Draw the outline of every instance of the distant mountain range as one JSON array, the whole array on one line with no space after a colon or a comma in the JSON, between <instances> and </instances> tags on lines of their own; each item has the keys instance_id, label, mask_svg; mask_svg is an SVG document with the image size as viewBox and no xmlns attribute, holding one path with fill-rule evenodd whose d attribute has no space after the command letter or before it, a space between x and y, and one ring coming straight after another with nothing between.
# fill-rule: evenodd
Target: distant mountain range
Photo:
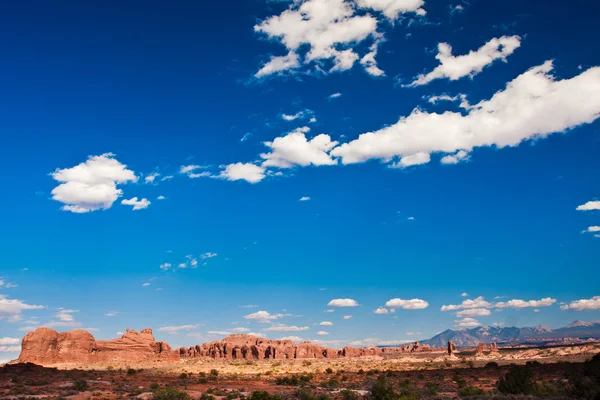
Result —
<instances>
[{"instance_id":1,"label":"distant mountain range","mask_svg":"<svg viewBox=\"0 0 600 400\"><path fill-rule=\"evenodd\" d=\"M459 347L469 347L476 346L481 342L489 344L495 342L499 344L503 343L516 344L531 342L547 342L560 341L567 338L572 339L586 340L591 338L600 339L600 321L585 322L577 320L565 327L552 330L551 328L541 325L520 328L514 327L496 327L492 326L484 327L482 326L470 329L453 330L449 329L421 343L435 346L446 346L448 341L452 341Z\"/></svg>"}]
</instances>

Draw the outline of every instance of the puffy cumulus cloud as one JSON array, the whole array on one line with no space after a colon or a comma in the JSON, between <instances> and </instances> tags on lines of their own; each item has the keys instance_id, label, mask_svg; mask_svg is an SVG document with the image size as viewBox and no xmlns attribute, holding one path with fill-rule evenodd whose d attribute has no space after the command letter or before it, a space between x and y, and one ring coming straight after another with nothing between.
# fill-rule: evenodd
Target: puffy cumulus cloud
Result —
<instances>
[{"instance_id":1,"label":"puffy cumulus cloud","mask_svg":"<svg viewBox=\"0 0 600 400\"><path fill-rule=\"evenodd\" d=\"M19 345L21 344L21 340L18 338L2 337L4 338L0 338L0 345Z\"/></svg>"},{"instance_id":2,"label":"puffy cumulus cloud","mask_svg":"<svg viewBox=\"0 0 600 400\"><path fill-rule=\"evenodd\" d=\"M287 55L281 56L271 56L270 60L264 64L254 76L257 78L262 78L270 75L277 74L282 74L300 67L300 63L299 56L294 51L290 51Z\"/></svg>"},{"instance_id":3,"label":"puffy cumulus cloud","mask_svg":"<svg viewBox=\"0 0 600 400\"><path fill-rule=\"evenodd\" d=\"M553 305L558 300L550 298L544 298L540 300L533 300L527 301L516 299L510 300L506 302L500 302L495 304L495 307L500 309L503 308L511 308L518 309L532 307L532 308L547 307Z\"/></svg>"},{"instance_id":4,"label":"puffy cumulus cloud","mask_svg":"<svg viewBox=\"0 0 600 400\"><path fill-rule=\"evenodd\" d=\"M489 309L481 308L476 308L474 309L469 309L458 312L457 312L456 316L459 317L475 317L488 316L492 313Z\"/></svg>"},{"instance_id":5,"label":"puffy cumulus cloud","mask_svg":"<svg viewBox=\"0 0 600 400\"><path fill-rule=\"evenodd\" d=\"M137 182L138 179L133 171L127 169L125 165L116 160L113 153L107 153L97 156L90 156L87 161L70 168L60 169L55 170L51 175L53 179L61 183L51 191L52 199L65 204L61 209L75 213L83 213L110 208L113 204L122 194L122 190L116 187L120 184L125 184L129 182Z\"/></svg>"},{"instance_id":6,"label":"puffy cumulus cloud","mask_svg":"<svg viewBox=\"0 0 600 400\"><path fill-rule=\"evenodd\" d=\"M262 164L263 167L291 168L297 166L310 166L334 165L338 163L327 153L339 143L331 140L328 135L320 134L309 140L304 135L311 130L307 127L300 127L282 137L279 137L270 142L263 143L272 151L261 155L264 160Z\"/></svg>"},{"instance_id":7,"label":"puffy cumulus cloud","mask_svg":"<svg viewBox=\"0 0 600 400\"><path fill-rule=\"evenodd\" d=\"M328 321L323 321L318 325L323 326L332 326L333 324L332 322Z\"/></svg>"},{"instance_id":8,"label":"puffy cumulus cloud","mask_svg":"<svg viewBox=\"0 0 600 400\"><path fill-rule=\"evenodd\" d=\"M463 301L460 305L444 305L441 307L441 311L453 311L461 309L489 308L493 306L493 304L487 301L481 296L474 299L467 299Z\"/></svg>"},{"instance_id":9,"label":"puffy cumulus cloud","mask_svg":"<svg viewBox=\"0 0 600 400\"><path fill-rule=\"evenodd\" d=\"M254 76L258 78L293 71L303 66L317 64L316 70L324 73L349 70L361 57L357 49L366 39L372 42L369 52L362 56L361 63L369 74L378 76L384 73L376 66L375 57L377 44L381 41L383 35L377 31L379 22L377 18L364 10L378 11L390 19L396 19L400 13L412 12L425 13L421 8L423 0L340 0L306 0L292 2L288 8L280 14L269 17L254 27L255 32L263 34L270 39L278 40L288 51L287 55L271 57ZM327 71L322 68L326 61L332 64Z\"/></svg>"},{"instance_id":10,"label":"puffy cumulus cloud","mask_svg":"<svg viewBox=\"0 0 600 400\"><path fill-rule=\"evenodd\" d=\"M154 183L156 179L156 178L160 176L160 174L156 172L150 174L146 176L145 175L144 181L147 183Z\"/></svg>"},{"instance_id":11,"label":"puffy cumulus cloud","mask_svg":"<svg viewBox=\"0 0 600 400\"><path fill-rule=\"evenodd\" d=\"M372 159L380 159L387 163L399 158L412 157L405 162L425 159L422 154L440 153L455 154L461 150L469 152L476 147L494 146L500 148L517 145L526 140L546 137L552 133L561 132L595 120L600 114L600 67L591 68L570 79L557 80L550 74L553 68L552 62L548 61L543 64L530 69L507 84L506 88L496 93L489 99L472 106L466 105L467 110L465 114L447 111L441 114L427 112L416 109L407 117L401 118L397 123L373 132L361 134L357 139L334 148L329 154L342 158L343 164L359 163Z\"/></svg>"},{"instance_id":12,"label":"puffy cumulus cloud","mask_svg":"<svg viewBox=\"0 0 600 400\"><path fill-rule=\"evenodd\" d=\"M472 318L464 318L461 320L456 320L455 322L456 326L464 328L471 328L476 327L482 325L476 319Z\"/></svg>"},{"instance_id":13,"label":"puffy cumulus cloud","mask_svg":"<svg viewBox=\"0 0 600 400\"><path fill-rule=\"evenodd\" d=\"M73 314L74 314L80 311L76 310L60 308L54 315L54 317L61 321L66 322L73 322L75 319Z\"/></svg>"},{"instance_id":14,"label":"puffy cumulus cloud","mask_svg":"<svg viewBox=\"0 0 600 400\"><path fill-rule=\"evenodd\" d=\"M0 345L0 352L17 352L21 351L21 347L20 345L16 346L10 346Z\"/></svg>"},{"instance_id":15,"label":"puffy cumulus cloud","mask_svg":"<svg viewBox=\"0 0 600 400\"><path fill-rule=\"evenodd\" d=\"M355 307L359 305L357 301L353 299L347 298L343 299L335 299L331 300L328 304L328 306L333 307Z\"/></svg>"},{"instance_id":16,"label":"puffy cumulus cloud","mask_svg":"<svg viewBox=\"0 0 600 400\"><path fill-rule=\"evenodd\" d=\"M469 159L469 153L463 150L459 150L456 154L447 155L441 158L440 162L443 164L451 165L456 164L463 161L468 161Z\"/></svg>"},{"instance_id":17,"label":"puffy cumulus cloud","mask_svg":"<svg viewBox=\"0 0 600 400\"><path fill-rule=\"evenodd\" d=\"M282 324L278 324L280 325L274 325L269 327L265 329L265 331L282 332L296 332L305 331L309 329L309 327L305 326L301 327L295 326L289 326Z\"/></svg>"},{"instance_id":18,"label":"puffy cumulus cloud","mask_svg":"<svg viewBox=\"0 0 600 400\"><path fill-rule=\"evenodd\" d=\"M560 306L561 310L566 310L570 309L578 311L595 310L600 310L600 296L595 296L590 299L586 299L576 300L570 303L571 304L567 304Z\"/></svg>"},{"instance_id":19,"label":"puffy cumulus cloud","mask_svg":"<svg viewBox=\"0 0 600 400\"><path fill-rule=\"evenodd\" d=\"M589 226L588 228L583 231L583 233L593 233L600 232L600 226Z\"/></svg>"},{"instance_id":20,"label":"puffy cumulus cloud","mask_svg":"<svg viewBox=\"0 0 600 400\"><path fill-rule=\"evenodd\" d=\"M289 316L289 314L270 314L269 312L265 311L257 311L257 312L249 314L243 317L245 319L250 320L254 320L260 322L268 322L287 316Z\"/></svg>"},{"instance_id":21,"label":"puffy cumulus cloud","mask_svg":"<svg viewBox=\"0 0 600 400\"><path fill-rule=\"evenodd\" d=\"M600 210L600 201L590 201L586 203L577 207L576 210L581 211L587 211L596 210Z\"/></svg>"},{"instance_id":22,"label":"puffy cumulus cloud","mask_svg":"<svg viewBox=\"0 0 600 400\"><path fill-rule=\"evenodd\" d=\"M132 206L134 211L145 209L149 207L151 203L150 201L145 198L138 200L138 197L134 197L130 199L125 199L121 201L121 204L126 205Z\"/></svg>"},{"instance_id":23,"label":"puffy cumulus cloud","mask_svg":"<svg viewBox=\"0 0 600 400\"><path fill-rule=\"evenodd\" d=\"M11 322L18 321L22 319L22 312L26 310L33 310L42 309L46 307L39 305L30 305L25 303L20 300L16 299L9 299L4 295L0 294L0 319L5 319Z\"/></svg>"},{"instance_id":24,"label":"puffy cumulus cloud","mask_svg":"<svg viewBox=\"0 0 600 400\"><path fill-rule=\"evenodd\" d=\"M244 180L250 183L255 183L259 182L265 178L265 170L263 167L255 165L251 163L245 163L237 162L239 163L230 164L225 166L224 170L220 172L219 177L226 180L233 181Z\"/></svg>"},{"instance_id":25,"label":"puffy cumulus cloud","mask_svg":"<svg viewBox=\"0 0 600 400\"><path fill-rule=\"evenodd\" d=\"M345 315L344 314L343 319L346 320L352 319L352 316L350 315Z\"/></svg>"},{"instance_id":26,"label":"puffy cumulus cloud","mask_svg":"<svg viewBox=\"0 0 600 400\"><path fill-rule=\"evenodd\" d=\"M416 299L406 300L395 298L386 302L385 306L389 308L399 308L407 310L412 310L423 309L428 308L429 304L426 300Z\"/></svg>"},{"instance_id":27,"label":"puffy cumulus cloud","mask_svg":"<svg viewBox=\"0 0 600 400\"><path fill-rule=\"evenodd\" d=\"M464 291L461 295L461 297L469 297L469 294L465 292Z\"/></svg>"},{"instance_id":28,"label":"puffy cumulus cloud","mask_svg":"<svg viewBox=\"0 0 600 400\"><path fill-rule=\"evenodd\" d=\"M329 333L325 331L319 331L318 330L317 335L322 336L329 335Z\"/></svg>"},{"instance_id":29,"label":"puffy cumulus cloud","mask_svg":"<svg viewBox=\"0 0 600 400\"><path fill-rule=\"evenodd\" d=\"M299 201L301 202L310 201L311 199L311 198L307 196L304 196L300 198Z\"/></svg>"},{"instance_id":30,"label":"puffy cumulus cloud","mask_svg":"<svg viewBox=\"0 0 600 400\"><path fill-rule=\"evenodd\" d=\"M500 59L504 61L510 55L520 46L520 36L504 36L492 39L477 50L461 56L453 56L451 44L445 43L438 43L438 53L436 57L441 63L434 70L426 74L419 75L411 84L407 85L412 87L417 86L424 85L436 79L446 78L452 80L456 80L468 76L472 77L481 72L485 67L490 65L496 60Z\"/></svg>"},{"instance_id":31,"label":"puffy cumulus cloud","mask_svg":"<svg viewBox=\"0 0 600 400\"><path fill-rule=\"evenodd\" d=\"M188 325L174 326L170 326L162 327L158 328L158 332L164 332L170 334L178 334L179 332L186 331L190 331L194 330L198 328L199 324L194 324L196 325Z\"/></svg>"},{"instance_id":32,"label":"puffy cumulus cloud","mask_svg":"<svg viewBox=\"0 0 600 400\"><path fill-rule=\"evenodd\" d=\"M431 159L429 153L419 152L414 154L402 157L399 162L391 164L391 168L405 168L413 166L425 164L429 163Z\"/></svg>"},{"instance_id":33,"label":"puffy cumulus cloud","mask_svg":"<svg viewBox=\"0 0 600 400\"><path fill-rule=\"evenodd\" d=\"M373 310L373 313L381 315L390 313L388 312L390 311L386 308L382 307L379 307L375 310Z\"/></svg>"},{"instance_id":34,"label":"puffy cumulus cloud","mask_svg":"<svg viewBox=\"0 0 600 400\"><path fill-rule=\"evenodd\" d=\"M424 15L425 11L421 8L424 4L424 0L357 0L358 5L363 8L368 8L382 12L385 16L391 20L397 19L401 13L415 12L419 15Z\"/></svg>"}]
</instances>

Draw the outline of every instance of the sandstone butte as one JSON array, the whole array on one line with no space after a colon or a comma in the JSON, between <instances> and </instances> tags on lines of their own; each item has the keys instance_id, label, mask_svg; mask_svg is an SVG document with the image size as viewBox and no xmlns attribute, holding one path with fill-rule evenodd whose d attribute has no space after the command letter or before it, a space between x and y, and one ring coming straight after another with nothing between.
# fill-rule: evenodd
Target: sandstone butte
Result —
<instances>
[{"instance_id":1,"label":"sandstone butte","mask_svg":"<svg viewBox=\"0 0 600 400\"><path fill-rule=\"evenodd\" d=\"M295 343L290 340L271 340L248 335L237 334L228 336L222 340L174 350L165 342L155 340L151 329L143 329L139 332L128 329L121 338L109 340L96 340L92 334L84 330L76 330L60 333L50 328L40 328L26 334L22 342L22 349L19 358L19 362L29 362L41 365L69 364L73 363L90 364L118 361L135 363L154 362L176 363L181 360L198 358L259 360L260 359L294 359L356 357L404 353L442 351L444 350L416 343L399 347L369 347L361 348L345 347L341 350L325 347L308 342Z\"/></svg>"}]
</instances>

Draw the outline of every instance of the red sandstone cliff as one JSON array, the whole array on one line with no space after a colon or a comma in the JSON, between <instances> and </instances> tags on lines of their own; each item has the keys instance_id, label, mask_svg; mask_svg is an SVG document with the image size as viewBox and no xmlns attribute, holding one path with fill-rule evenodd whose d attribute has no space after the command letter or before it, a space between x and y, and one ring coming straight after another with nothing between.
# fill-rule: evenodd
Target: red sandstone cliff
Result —
<instances>
[{"instance_id":1,"label":"red sandstone cliff","mask_svg":"<svg viewBox=\"0 0 600 400\"><path fill-rule=\"evenodd\" d=\"M234 359L291 359L357 357L416 352L427 352L439 350L426 345L422 346L416 343L395 348L382 348L374 347L360 348L346 347L341 350L325 347L308 342L296 344L289 340L271 340L248 335L230 335L222 340L189 347L183 347L176 351L172 350L166 342L156 342L151 329L144 329L140 332L129 330L119 339L103 341L97 340L89 332L82 330L60 333L48 328L40 328L25 335L22 344L22 350L18 360L44 365L71 363L98 363L115 361L132 362L147 362L151 361L170 362L177 362L181 359L195 358Z\"/></svg>"}]
</instances>

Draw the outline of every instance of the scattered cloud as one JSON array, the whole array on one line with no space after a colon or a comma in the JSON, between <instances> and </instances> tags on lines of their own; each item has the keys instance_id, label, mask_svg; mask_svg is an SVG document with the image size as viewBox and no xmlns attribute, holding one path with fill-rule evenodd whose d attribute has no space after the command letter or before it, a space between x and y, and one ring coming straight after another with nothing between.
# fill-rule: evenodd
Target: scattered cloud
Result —
<instances>
[{"instance_id":1,"label":"scattered cloud","mask_svg":"<svg viewBox=\"0 0 600 400\"><path fill-rule=\"evenodd\" d=\"M532 308L547 307L553 305L558 300L550 298L544 298L540 300L533 300L527 301L516 299L510 300L507 302L501 302L497 303L494 307L502 309L503 308L511 308L518 309L532 307Z\"/></svg>"},{"instance_id":2,"label":"scattered cloud","mask_svg":"<svg viewBox=\"0 0 600 400\"><path fill-rule=\"evenodd\" d=\"M328 304L328 306L333 307L355 307L359 305L357 301L353 299L347 298L343 299L335 299L331 300Z\"/></svg>"},{"instance_id":3,"label":"scattered cloud","mask_svg":"<svg viewBox=\"0 0 600 400\"><path fill-rule=\"evenodd\" d=\"M199 256L201 257L199 258L203 259L203 260L212 258L217 257L218 254L217 253L207 252Z\"/></svg>"},{"instance_id":4,"label":"scattered cloud","mask_svg":"<svg viewBox=\"0 0 600 400\"><path fill-rule=\"evenodd\" d=\"M348 320L352 318L352 316L350 315L347 315L343 316L343 318L344 320Z\"/></svg>"},{"instance_id":5,"label":"scattered cloud","mask_svg":"<svg viewBox=\"0 0 600 400\"><path fill-rule=\"evenodd\" d=\"M130 199L125 199L120 202L122 203L120 204L133 206L133 210L135 211L145 209L149 207L151 203L151 202L144 198L138 201L138 197L135 197Z\"/></svg>"},{"instance_id":6,"label":"scattered cloud","mask_svg":"<svg viewBox=\"0 0 600 400\"><path fill-rule=\"evenodd\" d=\"M160 177L160 174L156 172L153 173L148 175L144 177L144 179L146 183L154 183L154 182L159 175Z\"/></svg>"},{"instance_id":7,"label":"scattered cloud","mask_svg":"<svg viewBox=\"0 0 600 400\"><path fill-rule=\"evenodd\" d=\"M465 328L471 328L476 327L481 325L478 321L472 318L463 318L465 319L455 321L455 323L458 327Z\"/></svg>"},{"instance_id":8,"label":"scattered cloud","mask_svg":"<svg viewBox=\"0 0 600 400\"><path fill-rule=\"evenodd\" d=\"M231 335L231 332L227 331L208 331L207 333L208 335L217 336L226 336Z\"/></svg>"},{"instance_id":9,"label":"scattered cloud","mask_svg":"<svg viewBox=\"0 0 600 400\"><path fill-rule=\"evenodd\" d=\"M291 340L293 342L302 342L303 340L303 339L297 336L285 336L287 337L282 337L276 340Z\"/></svg>"},{"instance_id":10,"label":"scattered cloud","mask_svg":"<svg viewBox=\"0 0 600 400\"><path fill-rule=\"evenodd\" d=\"M329 333L325 331L318 331L316 334L320 336L329 335Z\"/></svg>"},{"instance_id":11,"label":"scattered cloud","mask_svg":"<svg viewBox=\"0 0 600 400\"><path fill-rule=\"evenodd\" d=\"M465 292L464 291L461 295L461 297L469 297L469 294Z\"/></svg>"},{"instance_id":12,"label":"scattered cloud","mask_svg":"<svg viewBox=\"0 0 600 400\"><path fill-rule=\"evenodd\" d=\"M321 326L332 326L333 324L332 322L328 321L324 321L319 324Z\"/></svg>"},{"instance_id":13,"label":"scattered cloud","mask_svg":"<svg viewBox=\"0 0 600 400\"><path fill-rule=\"evenodd\" d=\"M305 331L309 329L310 328L306 326L302 327L294 326L289 326L282 324L278 324L280 325L274 325L264 329L265 331L282 332L294 332Z\"/></svg>"},{"instance_id":14,"label":"scattered cloud","mask_svg":"<svg viewBox=\"0 0 600 400\"><path fill-rule=\"evenodd\" d=\"M333 100L338 98L342 96L342 93L337 92L335 93L334 93L328 96L329 101L330 100Z\"/></svg>"},{"instance_id":15,"label":"scattered cloud","mask_svg":"<svg viewBox=\"0 0 600 400\"><path fill-rule=\"evenodd\" d=\"M51 175L53 179L61 183L52 190L52 199L63 203L62 210L77 213L86 213L103 209L109 209L122 194L122 190L116 186L137 181L135 173L119 162L112 153L106 153L98 156L90 156L87 161L71 168L57 169Z\"/></svg>"},{"instance_id":16,"label":"scattered cloud","mask_svg":"<svg viewBox=\"0 0 600 400\"><path fill-rule=\"evenodd\" d=\"M239 333L245 333L250 332L250 329L248 328L242 327L238 327L231 330L234 332Z\"/></svg>"},{"instance_id":17,"label":"scattered cloud","mask_svg":"<svg viewBox=\"0 0 600 400\"><path fill-rule=\"evenodd\" d=\"M416 299L406 300L395 298L386 302L385 306L389 308L400 308L406 310L412 310L423 309L428 308L429 304L426 300Z\"/></svg>"},{"instance_id":18,"label":"scattered cloud","mask_svg":"<svg viewBox=\"0 0 600 400\"><path fill-rule=\"evenodd\" d=\"M481 308L476 308L474 309L468 309L458 312L457 312L456 316L459 317L475 317L488 316L492 313L489 309Z\"/></svg>"},{"instance_id":19,"label":"scattered cloud","mask_svg":"<svg viewBox=\"0 0 600 400\"><path fill-rule=\"evenodd\" d=\"M408 117L401 118L397 123L373 132L361 134L357 139L334 148L329 154L335 157L341 157L343 164L361 163L371 159L380 159L388 163L400 158L400 166L426 160L422 154L440 153L455 154L461 150L469 153L473 148L494 146L500 148L519 145L523 141L546 137L553 133L566 131L580 125L593 122L600 114L600 67L591 68L570 79L557 80L550 74L553 68L552 62L548 61L543 64L530 69L507 84L506 88L496 93L489 99L472 106L467 104L463 106L468 111L464 114L459 112L429 113L416 108Z\"/></svg>"},{"instance_id":20,"label":"scattered cloud","mask_svg":"<svg viewBox=\"0 0 600 400\"><path fill-rule=\"evenodd\" d=\"M172 266L172 264L168 263L164 263L160 265L160 269L167 270L169 270Z\"/></svg>"},{"instance_id":21,"label":"scattered cloud","mask_svg":"<svg viewBox=\"0 0 600 400\"><path fill-rule=\"evenodd\" d=\"M120 313L117 311L111 311L107 313L104 315L108 317L113 317L118 315Z\"/></svg>"},{"instance_id":22,"label":"scattered cloud","mask_svg":"<svg viewBox=\"0 0 600 400\"><path fill-rule=\"evenodd\" d=\"M567 305L567 304L560 306L561 310L567 310L569 309L579 311L600 310L600 296L595 296L590 299L585 299L577 300L573 301Z\"/></svg>"},{"instance_id":23,"label":"scattered cloud","mask_svg":"<svg viewBox=\"0 0 600 400\"><path fill-rule=\"evenodd\" d=\"M446 305L442 306L441 311L453 311L461 309L489 308L494 305L484 300L485 299L481 296L473 300L469 299L464 300L461 305Z\"/></svg>"},{"instance_id":24,"label":"scattered cloud","mask_svg":"<svg viewBox=\"0 0 600 400\"><path fill-rule=\"evenodd\" d=\"M452 48L450 44L446 43L438 43L438 53L436 57L441 63L434 70L426 74L419 75L411 84L407 85L411 87L424 85L436 79L446 78L453 81L468 76L471 78L481 72L487 66L491 65L494 61L499 59L503 61L517 49L520 45L520 36L503 36L499 38L494 38L475 51L472 51L465 55L457 56L452 56Z\"/></svg>"},{"instance_id":25,"label":"scattered cloud","mask_svg":"<svg viewBox=\"0 0 600 400\"><path fill-rule=\"evenodd\" d=\"M160 332L164 332L170 334L177 334L182 331L191 331L198 328L200 325L198 324L194 324L196 325L191 325L171 326L161 327L156 331Z\"/></svg>"},{"instance_id":26,"label":"scattered cloud","mask_svg":"<svg viewBox=\"0 0 600 400\"><path fill-rule=\"evenodd\" d=\"M300 198L299 201L301 202L310 201L311 199L311 198L307 196L304 196Z\"/></svg>"},{"instance_id":27,"label":"scattered cloud","mask_svg":"<svg viewBox=\"0 0 600 400\"><path fill-rule=\"evenodd\" d=\"M167 197L161 195L157 197L157 200L165 200L166 198Z\"/></svg>"},{"instance_id":28,"label":"scattered cloud","mask_svg":"<svg viewBox=\"0 0 600 400\"><path fill-rule=\"evenodd\" d=\"M259 322L268 322L287 316L291 316L288 314L270 314L269 312L265 311L257 311L257 312L249 314L243 317L244 319L251 320L255 320Z\"/></svg>"},{"instance_id":29,"label":"scattered cloud","mask_svg":"<svg viewBox=\"0 0 600 400\"><path fill-rule=\"evenodd\" d=\"M267 142L263 143L272 151L269 153L260 154L263 159L262 167L292 168L296 166L307 166L312 165L316 166L331 165L338 164L335 160L329 156L328 152L339 143L330 139L329 135L320 134L309 140L304 135L310 131L310 127L300 127L284 136L275 138L272 142Z\"/></svg>"},{"instance_id":30,"label":"scattered cloud","mask_svg":"<svg viewBox=\"0 0 600 400\"><path fill-rule=\"evenodd\" d=\"M227 180L232 181L244 180L250 183L255 183L259 182L265 178L265 170L262 166L258 166L251 163L245 163L237 162L239 163L230 164L225 166L218 176L223 179Z\"/></svg>"},{"instance_id":31,"label":"scattered cloud","mask_svg":"<svg viewBox=\"0 0 600 400\"><path fill-rule=\"evenodd\" d=\"M581 211L600 210L600 201L590 201L586 203L577 207L576 210Z\"/></svg>"},{"instance_id":32,"label":"scattered cloud","mask_svg":"<svg viewBox=\"0 0 600 400\"><path fill-rule=\"evenodd\" d=\"M591 233L600 232L600 226L591 226L582 232L585 233Z\"/></svg>"},{"instance_id":33,"label":"scattered cloud","mask_svg":"<svg viewBox=\"0 0 600 400\"><path fill-rule=\"evenodd\" d=\"M73 314L74 314L80 311L76 310L60 308L54 315L54 317L61 321L66 322L73 322L75 319Z\"/></svg>"},{"instance_id":34,"label":"scattered cloud","mask_svg":"<svg viewBox=\"0 0 600 400\"><path fill-rule=\"evenodd\" d=\"M258 305L254 305L252 304L250 305L244 305L238 306L241 308L258 308Z\"/></svg>"},{"instance_id":35,"label":"scattered cloud","mask_svg":"<svg viewBox=\"0 0 600 400\"><path fill-rule=\"evenodd\" d=\"M388 309L383 307L380 307L373 311L373 313L381 315L390 313Z\"/></svg>"},{"instance_id":36,"label":"scattered cloud","mask_svg":"<svg viewBox=\"0 0 600 400\"><path fill-rule=\"evenodd\" d=\"M299 56L294 51L290 51L287 55L281 56L271 56L269 61L264 64L256 73L254 78L261 78L275 74L283 74L287 72L292 71L296 69L300 66Z\"/></svg>"}]
</instances>

